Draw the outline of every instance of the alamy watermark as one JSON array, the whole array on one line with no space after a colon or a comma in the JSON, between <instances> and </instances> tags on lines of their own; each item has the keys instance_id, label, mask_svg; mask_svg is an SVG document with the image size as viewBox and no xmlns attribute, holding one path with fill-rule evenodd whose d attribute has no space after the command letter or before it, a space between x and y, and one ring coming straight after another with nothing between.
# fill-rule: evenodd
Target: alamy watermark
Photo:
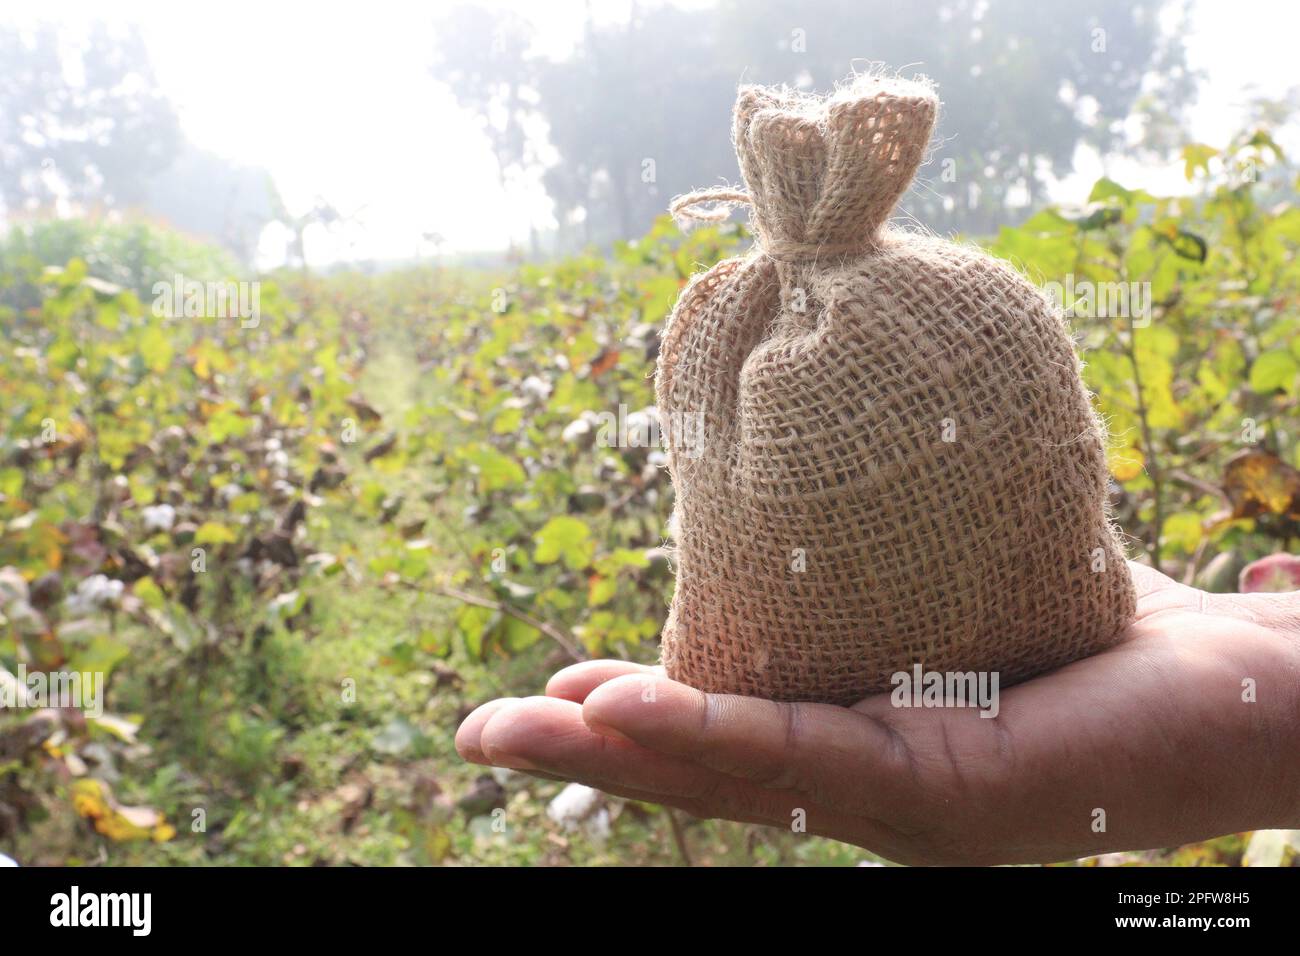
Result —
<instances>
[{"instance_id":1,"label":"alamy watermark","mask_svg":"<svg viewBox=\"0 0 1300 956\"><path fill-rule=\"evenodd\" d=\"M248 329L257 328L260 323L260 281L198 281L177 273L173 279L156 282L151 288L155 298L152 304L152 312L157 318L174 317L220 319L239 319L242 328Z\"/></svg>"},{"instance_id":2,"label":"alamy watermark","mask_svg":"<svg viewBox=\"0 0 1300 956\"><path fill-rule=\"evenodd\" d=\"M1134 328L1144 328L1150 325L1152 314L1152 291L1150 282L1094 282L1090 280L1077 281L1073 273L1068 273L1064 282L1050 281L1042 288L1062 310L1067 317L1092 318L1130 318Z\"/></svg>"},{"instance_id":3,"label":"alamy watermark","mask_svg":"<svg viewBox=\"0 0 1300 956\"><path fill-rule=\"evenodd\" d=\"M891 694L891 705L900 708L913 708L967 707L980 708L980 718L996 718L999 712L999 671L944 672L923 670L921 664L915 664L911 672L901 671L892 674L890 683L895 686Z\"/></svg>"},{"instance_id":4,"label":"alamy watermark","mask_svg":"<svg viewBox=\"0 0 1300 956\"><path fill-rule=\"evenodd\" d=\"M151 916L152 894L147 892L82 892L78 885L73 885L68 893L56 893L50 898L51 911L49 920L52 927L66 928L87 927L118 927L130 929L134 937L145 937L151 934Z\"/></svg>"},{"instance_id":5,"label":"alamy watermark","mask_svg":"<svg viewBox=\"0 0 1300 956\"><path fill-rule=\"evenodd\" d=\"M702 412L674 411L665 418L654 405L637 411L629 411L628 405L620 403L616 411L587 411L564 430L565 441L583 441L601 448L646 448L659 449L671 446L678 454L690 459L698 459L704 452L705 419Z\"/></svg>"},{"instance_id":6,"label":"alamy watermark","mask_svg":"<svg viewBox=\"0 0 1300 956\"><path fill-rule=\"evenodd\" d=\"M16 675L0 667L0 710L15 709L72 708L82 711L86 717L98 718L103 716L104 673L91 671L36 671L29 673L24 663L18 663Z\"/></svg>"}]
</instances>

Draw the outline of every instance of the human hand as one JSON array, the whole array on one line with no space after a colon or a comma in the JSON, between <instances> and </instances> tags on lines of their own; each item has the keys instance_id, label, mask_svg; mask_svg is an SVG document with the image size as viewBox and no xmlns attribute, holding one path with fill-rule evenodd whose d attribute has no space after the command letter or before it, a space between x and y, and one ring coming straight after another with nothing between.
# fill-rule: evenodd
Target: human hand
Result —
<instances>
[{"instance_id":1,"label":"human hand","mask_svg":"<svg viewBox=\"0 0 1300 956\"><path fill-rule=\"evenodd\" d=\"M967 708L896 709L887 694L874 695L849 708L703 693L664 677L662 669L609 659L566 667L551 678L544 697L493 700L474 711L457 731L456 747L464 759L576 780L616 795L676 807L696 815L789 827L802 813L807 831L864 847L896 862L912 864L993 864L1060 861L1117 850L1174 846L1241 830L1300 827L1300 594L1214 595L1183 586L1142 565L1131 565L1139 597L1136 618L1124 640L1107 651L1002 691L998 716L990 720ZM1104 811L1105 830L1097 832L1098 810Z\"/></svg>"}]
</instances>

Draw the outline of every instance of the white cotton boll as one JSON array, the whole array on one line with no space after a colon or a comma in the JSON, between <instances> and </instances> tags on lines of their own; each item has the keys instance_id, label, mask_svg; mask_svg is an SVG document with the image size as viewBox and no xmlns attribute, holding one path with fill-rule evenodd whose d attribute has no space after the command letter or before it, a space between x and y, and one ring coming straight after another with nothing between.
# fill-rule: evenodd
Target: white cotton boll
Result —
<instances>
[{"instance_id":1,"label":"white cotton boll","mask_svg":"<svg viewBox=\"0 0 1300 956\"><path fill-rule=\"evenodd\" d=\"M11 858L1 853L0 854L0 868L14 868L19 867L19 864Z\"/></svg>"},{"instance_id":2,"label":"white cotton boll","mask_svg":"<svg viewBox=\"0 0 1300 956\"><path fill-rule=\"evenodd\" d=\"M570 783L548 804L547 816L568 831L582 830L593 842L601 844L609 837L611 830L611 817L608 809L604 804L604 795L599 791L577 783Z\"/></svg>"},{"instance_id":3,"label":"white cotton boll","mask_svg":"<svg viewBox=\"0 0 1300 956\"><path fill-rule=\"evenodd\" d=\"M11 602L26 601L29 595L29 590L26 580L16 568L7 566L0 569L0 606Z\"/></svg>"},{"instance_id":4,"label":"white cotton boll","mask_svg":"<svg viewBox=\"0 0 1300 956\"><path fill-rule=\"evenodd\" d=\"M592 426L587 420L580 418L570 423L562 432L562 440L566 443L576 444L584 440L592 432Z\"/></svg>"},{"instance_id":5,"label":"white cotton boll","mask_svg":"<svg viewBox=\"0 0 1300 956\"><path fill-rule=\"evenodd\" d=\"M611 831L611 818L608 808L602 806L583 823L583 828L588 838L598 845L603 844L609 838Z\"/></svg>"},{"instance_id":6,"label":"white cotton boll","mask_svg":"<svg viewBox=\"0 0 1300 956\"><path fill-rule=\"evenodd\" d=\"M82 580L78 585L75 592L66 598L65 602L70 612L76 615L86 614L102 608L114 607L120 602L124 589L123 582L110 579L101 573Z\"/></svg>"},{"instance_id":7,"label":"white cotton boll","mask_svg":"<svg viewBox=\"0 0 1300 956\"><path fill-rule=\"evenodd\" d=\"M233 483L228 483L219 490L218 495L224 505L228 505L236 498L244 493L244 489L240 485Z\"/></svg>"},{"instance_id":8,"label":"white cotton boll","mask_svg":"<svg viewBox=\"0 0 1300 956\"><path fill-rule=\"evenodd\" d=\"M627 446L635 448L649 448L655 445L659 430L659 421L657 408L653 405L627 414L625 420L626 431L625 440Z\"/></svg>"},{"instance_id":9,"label":"white cotton boll","mask_svg":"<svg viewBox=\"0 0 1300 956\"><path fill-rule=\"evenodd\" d=\"M143 508L141 513L146 530L168 532L173 527L176 517L176 511L172 505L164 503L152 506L147 506Z\"/></svg>"},{"instance_id":10,"label":"white cotton boll","mask_svg":"<svg viewBox=\"0 0 1300 956\"><path fill-rule=\"evenodd\" d=\"M491 775L498 785L504 788L510 787L526 779L524 775L509 768L493 767L491 770Z\"/></svg>"},{"instance_id":11,"label":"white cotton boll","mask_svg":"<svg viewBox=\"0 0 1300 956\"><path fill-rule=\"evenodd\" d=\"M268 603L268 609L272 616L283 616L297 606L299 601L299 593L296 589L279 594Z\"/></svg>"},{"instance_id":12,"label":"white cotton boll","mask_svg":"<svg viewBox=\"0 0 1300 956\"><path fill-rule=\"evenodd\" d=\"M568 829L574 829L597 809L602 796L598 790L576 783L569 783L548 805L547 814L550 819Z\"/></svg>"},{"instance_id":13,"label":"white cotton boll","mask_svg":"<svg viewBox=\"0 0 1300 956\"><path fill-rule=\"evenodd\" d=\"M115 581L104 575L92 575L77 585L77 592L95 605L109 605L118 600L122 595L122 581Z\"/></svg>"},{"instance_id":14,"label":"white cotton boll","mask_svg":"<svg viewBox=\"0 0 1300 956\"><path fill-rule=\"evenodd\" d=\"M10 625L34 634L46 631L46 622L40 613L25 599L17 599L8 602L0 601L3 611L0 615L0 626Z\"/></svg>"},{"instance_id":15,"label":"white cotton boll","mask_svg":"<svg viewBox=\"0 0 1300 956\"><path fill-rule=\"evenodd\" d=\"M544 400L548 398L551 392L551 384L538 376L528 376L521 384L521 389L524 394L539 400Z\"/></svg>"}]
</instances>

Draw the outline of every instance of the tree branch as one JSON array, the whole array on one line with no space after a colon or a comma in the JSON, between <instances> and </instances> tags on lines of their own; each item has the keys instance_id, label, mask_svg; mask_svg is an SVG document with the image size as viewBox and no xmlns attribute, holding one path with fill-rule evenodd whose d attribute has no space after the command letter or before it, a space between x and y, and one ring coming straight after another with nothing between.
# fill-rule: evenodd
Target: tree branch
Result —
<instances>
[{"instance_id":1,"label":"tree branch","mask_svg":"<svg viewBox=\"0 0 1300 956\"><path fill-rule=\"evenodd\" d=\"M539 631L564 650L569 657L576 662L586 661L588 657L570 634L555 625L537 618L506 602L489 598L451 587L433 587L433 593L454 599L466 604L496 611L511 617ZM404 588L426 594L428 589L409 582L401 582Z\"/></svg>"}]
</instances>

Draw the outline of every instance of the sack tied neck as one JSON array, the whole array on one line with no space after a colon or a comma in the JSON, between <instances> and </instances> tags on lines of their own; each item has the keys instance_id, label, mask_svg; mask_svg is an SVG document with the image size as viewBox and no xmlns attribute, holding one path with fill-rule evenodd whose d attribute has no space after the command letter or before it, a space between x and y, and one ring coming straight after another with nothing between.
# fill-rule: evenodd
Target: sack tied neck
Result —
<instances>
[{"instance_id":1,"label":"sack tied neck","mask_svg":"<svg viewBox=\"0 0 1300 956\"><path fill-rule=\"evenodd\" d=\"M674 198L669 207L670 214L680 227L688 229L691 223L720 223L727 219L732 209L738 206L753 206L753 199L746 191L727 187L716 187L694 191ZM878 246L878 241L873 237L867 237L859 241L846 243L807 243L786 239L765 237L760 233L756 238L756 244L762 254L774 259L789 262L807 262L821 258L848 257L865 254Z\"/></svg>"}]
</instances>

